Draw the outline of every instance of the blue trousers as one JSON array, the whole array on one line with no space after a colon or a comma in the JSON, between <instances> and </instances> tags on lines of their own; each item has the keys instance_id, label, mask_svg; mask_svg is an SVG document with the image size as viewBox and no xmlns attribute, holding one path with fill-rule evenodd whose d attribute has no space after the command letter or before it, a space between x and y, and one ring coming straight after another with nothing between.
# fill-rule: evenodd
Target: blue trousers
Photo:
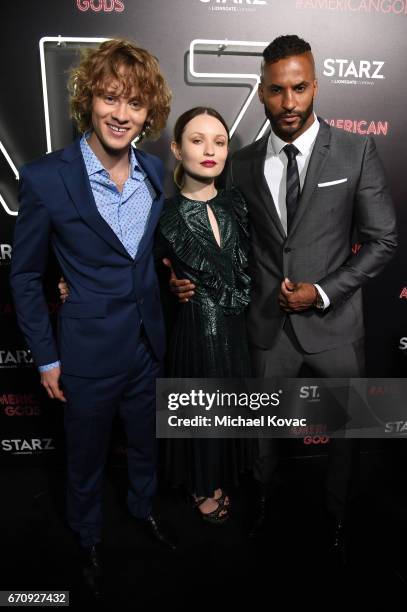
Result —
<instances>
[{"instance_id":1,"label":"blue trousers","mask_svg":"<svg viewBox=\"0 0 407 612\"><path fill-rule=\"evenodd\" d=\"M145 340L140 340L135 350L135 359L127 371L108 378L98 379L62 375L61 381L67 401L64 420L65 424L67 451L67 517L69 525L79 536L82 546L89 547L101 541L102 529L102 498L103 476L110 440L113 419L117 411L124 423L127 441L128 473L129 477L128 506L131 513L138 518L146 518L151 510L152 498L156 489L155 391L155 378L160 375L161 365L152 354Z\"/></svg>"}]
</instances>

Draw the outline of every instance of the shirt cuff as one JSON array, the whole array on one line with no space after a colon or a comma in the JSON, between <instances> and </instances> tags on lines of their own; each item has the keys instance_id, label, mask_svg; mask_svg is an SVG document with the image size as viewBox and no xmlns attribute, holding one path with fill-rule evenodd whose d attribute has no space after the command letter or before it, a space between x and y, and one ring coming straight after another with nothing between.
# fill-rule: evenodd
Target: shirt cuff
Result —
<instances>
[{"instance_id":1,"label":"shirt cuff","mask_svg":"<svg viewBox=\"0 0 407 612\"><path fill-rule=\"evenodd\" d=\"M60 367L61 364L60 361L57 361L52 363L44 365L38 367L39 372L43 372L48 371L57 367Z\"/></svg>"},{"instance_id":2,"label":"shirt cuff","mask_svg":"<svg viewBox=\"0 0 407 612\"><path fill-rule=\"evenodd\" d=\"M314 284L323 302L323 308L324 310L328 308L330 305L330 301L327 295L326 294L318 284Z\"/></svg>"}]
</instances>

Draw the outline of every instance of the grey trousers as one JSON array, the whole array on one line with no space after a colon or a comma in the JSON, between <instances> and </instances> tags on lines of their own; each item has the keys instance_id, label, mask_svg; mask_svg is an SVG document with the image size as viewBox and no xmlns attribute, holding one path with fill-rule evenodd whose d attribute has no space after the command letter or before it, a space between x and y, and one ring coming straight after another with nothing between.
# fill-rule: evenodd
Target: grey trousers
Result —
<instances>
[{"instance_id":1,"label":"grey trousers","mask_svg":"<svg viewBox=\"0 0 407 612\"><path fill-rule=\"evenodd\" d=\"M298 342L288 317L287 321L273 348L266 350L251 346L251 355L253 372L256 377L294 377L306 376L311 377L356 378L365 376L364 339L329 350L314 354L305 353ZM329 444L328 465L325 484L327 510L338 520L345 520L351 488L351 479L358 455L358 441L353 439L331 439ZM258 458L254 467L254 477L266 494L270 492L279 461L280 446L285 440L269 439L258 439Z\"/></svg>"}]
</instances>

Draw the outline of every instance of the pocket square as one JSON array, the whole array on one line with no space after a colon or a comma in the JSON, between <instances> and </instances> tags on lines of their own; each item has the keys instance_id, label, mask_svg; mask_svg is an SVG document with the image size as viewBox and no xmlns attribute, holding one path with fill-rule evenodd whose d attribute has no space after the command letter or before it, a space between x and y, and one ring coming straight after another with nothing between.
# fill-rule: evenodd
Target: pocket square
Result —
<instances>
[{"instance_id":1,"label":"pocket square","mask_svg":"<svg viewBox=\"0 0 407 612\"><path fill-rule=\"evenodd\" d=\"M318 187L324 187L331 186L342 183L347 182L348 179L346 178L342 178L344 179L340 179L332 181L322 183L318 183Z\"/></svg>"}]
</instances>

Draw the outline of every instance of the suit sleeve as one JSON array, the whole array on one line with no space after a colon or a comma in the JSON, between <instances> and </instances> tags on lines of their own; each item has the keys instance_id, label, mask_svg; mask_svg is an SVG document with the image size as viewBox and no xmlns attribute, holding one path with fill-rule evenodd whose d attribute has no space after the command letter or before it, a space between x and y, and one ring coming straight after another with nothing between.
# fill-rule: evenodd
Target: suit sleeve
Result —
<instances>
[{"instance_id":1,"label":"suit sleeve","mask_svg":"<svg viewBox=\"0 0 407 612\"><path fill-rule=\"evenodd\" d=\"M43 276L46 268L50 241L51 225L49 214L32 186L27 170L23 169L21 173L19 194L20 206L15 229L10 280L11 287L14 299L18 323L30 348L37 366L52 363L58 361L59 357L49 317L48 309L43 290Z\"/></svg>"},{"instance_id":2,"label":"suit sleeve","mask_svg":"<svg viewBox=\"0 0 407 612\"><path fill-rule=\"evenodd\" d=\"M317 281L329 298L333 307L346 300L368 280L376 276L393 257L397 246L396 216L392 200L387 185L383 167L377 153L375 144L372 139L367 138L361 170L355 196L354 207L354 224L358 235L358 239L362 246L356 255L351 255L344 264L324 278Z\"/></svg>"},{"instance_id":3,"label":"suit sleeve","mask_svg":"<svg viewBox=\"0 0 407 612\"><path fill-rule=\"evenodd\" d=\"M153 249L154 260L157 267L162 266L162 258L171 258L171 250L169 245L162 233L160 227L158 227L155 234Z\"/></svg>"}]
</instances>

